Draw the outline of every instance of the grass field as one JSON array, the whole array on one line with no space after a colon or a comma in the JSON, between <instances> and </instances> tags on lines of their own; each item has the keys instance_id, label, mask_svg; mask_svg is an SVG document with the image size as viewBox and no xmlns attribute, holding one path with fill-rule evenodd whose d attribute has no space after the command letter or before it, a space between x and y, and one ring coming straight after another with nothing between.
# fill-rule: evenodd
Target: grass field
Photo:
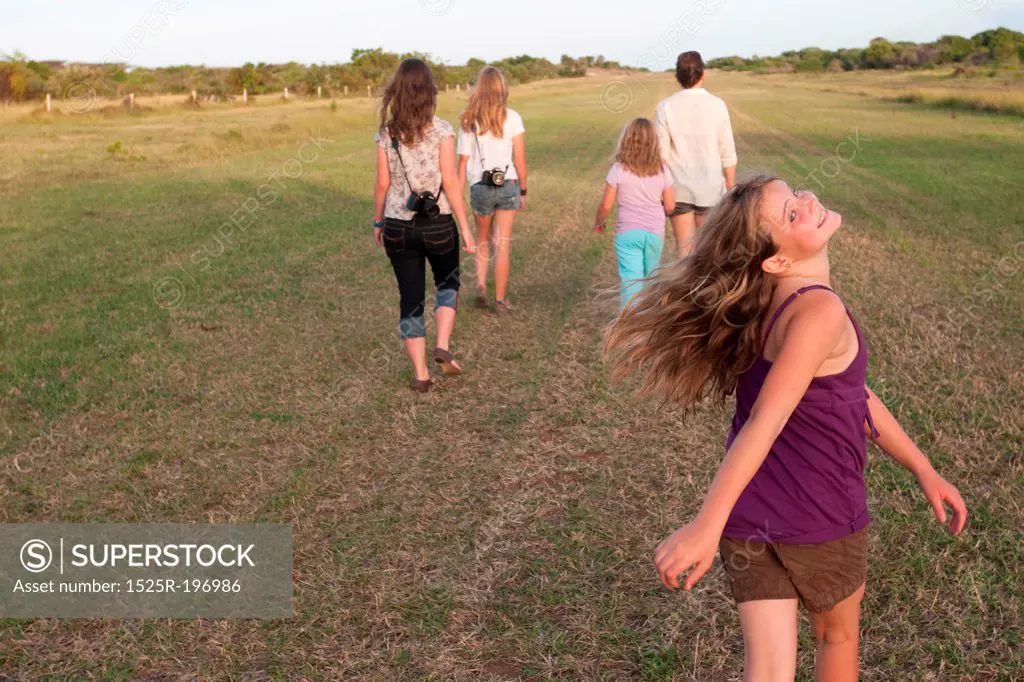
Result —
<instances>
[{"instance_id":1,"label":"grass field","mask_svg":"<svg viewBox=\"0 0 1024 682\"><path fill-rule=\"evenodd\" d=\"M971 68L968 72L941 67L940 69L907 71L871 70L843 73L763 75L759 77L771 83L812 88L827 92L861 95L899 103L909 103L954 110L983 111L1024 116L1024 70L1019 68L1003 69L983 69Z\"/></svg>"},{"instance_id":2,"label":"grass field","mask_svg":"<svg viewBox=\"0 0 1024 682\"><path fill-rule=\"evenodd\" d=\"M410 375L396 335L397 293L387 258L371 244L372 104L368 99L255 107L160 108L145 115L7 118L0 128L0 340L0 430L3 482L0 522L288 522L294 524L295 617L287 620L10 620L0 624L0 675L17 680L563 679L730 680L741 675L742 648L737 619L718 565L690 596L661 589L651 564L654 544L693 514L721 456L730 410L707 404L691 420L633 399L628 386L609 386L599 356L599 337L617 308L617 281L611 240L588 230L617 130L676 88L669 76L536 83L514 89L512 104L527 122L531 202L516 224L511 295L517 311L505 319L467 308L460 314L453 346L468 373L422 398L405 389ZM833 250L834 284L861 319L871 351L870 383L966 499L972 515L962 538L952 539L933 521L913 479L874 449L868 468L872 555L863 621L864 680L1012 680L1024 670L1024 462L1021 445L1024 348L1024 140L1019 117L939 110L806 87L795 80L715 74L707 86L730 104L743 173L768 170L812 190L846 218ZM260 210L244 229L221 227L253 200ZM801 679L808 679L813 639L802 627ZM440 115L453 122L463 103L454 93L442 97Z\"/></svg>"}]
</instances>

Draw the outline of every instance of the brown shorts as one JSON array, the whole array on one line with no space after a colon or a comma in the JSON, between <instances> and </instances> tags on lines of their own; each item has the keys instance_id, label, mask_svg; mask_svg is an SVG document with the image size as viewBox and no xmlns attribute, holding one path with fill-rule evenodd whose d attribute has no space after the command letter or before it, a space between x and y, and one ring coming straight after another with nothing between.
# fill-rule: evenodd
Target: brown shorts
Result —
<instances>
[{"instance_id":1,"label":"brown shorts","mask_svg":"<svg viewBox=\"0 0 1024 682\"><path fill-rule=\"evenodd\" d=\"M744 541L721 538L719 550L736 603L757 600L792 599L799 598L807 610L814 613L827 612L856 591L866 581L868 536L866 528L834 541L818 544L791 544Z\"/></svg>"}]
</instances>

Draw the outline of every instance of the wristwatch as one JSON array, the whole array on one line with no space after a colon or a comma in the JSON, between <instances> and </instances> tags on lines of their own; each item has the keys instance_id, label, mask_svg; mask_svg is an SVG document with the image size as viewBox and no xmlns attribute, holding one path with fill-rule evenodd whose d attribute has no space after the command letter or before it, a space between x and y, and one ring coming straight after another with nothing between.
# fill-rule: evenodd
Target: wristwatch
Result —
<instances>
[{"instance_id":1,"label":"wristwatch","mask_svg":"<svg viewBox=\"0 0 1024 682\"><path fill-rule=\"evenodd\" d=\"M385 223L384 221L380 221L374 220L373 223L373 227L377 229L381 229L385 227Z\"/></svg>"},{"instance_id":2,"label":"wristwatch","mask_svg":"<svg viewBox=\"0 0 1024 682\"><path fill-rule=\"evenodd\" d=\"M520 190L520 195L523 196L527 196L527 189L524 187L523 186Z\"/></svg>"}]
</instances>

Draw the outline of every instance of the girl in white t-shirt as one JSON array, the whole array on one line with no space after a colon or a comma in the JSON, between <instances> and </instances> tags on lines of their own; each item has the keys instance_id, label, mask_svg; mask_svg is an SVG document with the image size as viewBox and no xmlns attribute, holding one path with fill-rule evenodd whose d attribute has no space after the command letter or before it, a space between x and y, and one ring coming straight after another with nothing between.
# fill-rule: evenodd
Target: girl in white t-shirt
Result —
<instances>
[{"instance_id":1,"label":"girl in white t-shirt","mask_svg":"<svg viewBox=\"0 0 1024 682\"><path fill-rule=\"evenodd\" d=\"M523 122L519 115L507 107L509 88L506 78L499 69L489 66L482 69L478 76L476 86L461 117L457 146L459 176L463 186L469 181L471 204L477 227L477 243L476 264L477 286L475 306L487 308L486 294L492 222L495 226L495 285L496 313L503 314L512 311L506 295L510 266L510 242L513 222L516 212L525 209L527 173Z\"/></svg>"}]
</instances>

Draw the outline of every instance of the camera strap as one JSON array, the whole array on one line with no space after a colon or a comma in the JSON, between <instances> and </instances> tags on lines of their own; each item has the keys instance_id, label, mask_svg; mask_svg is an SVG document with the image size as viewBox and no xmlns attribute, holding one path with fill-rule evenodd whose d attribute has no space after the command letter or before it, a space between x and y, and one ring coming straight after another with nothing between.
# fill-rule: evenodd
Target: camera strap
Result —
<instances>
[{"instance_id":1,"label":"camera strap","mask_svg":"<svg viewBox=\"0 0 1024 682\"><path fill-rule=\"evenodd\" d=\"M400 144L398 138L392 135L391 140L392 146L398 157L402 171L410 191L415 192L416 190L412 188L400 150ZM435 201L439 200L443 185L443 181L439 181L439 186L437 192L431 195Z\"/></svg>"},{"instance_id":2,"label":"camera strap","mask_svg":"<svg viewBox=\"0 0 1024 682\"><path fill-rule=\"evenodd\" d=\"M480 159L481 166L484 171L491 170L486 167L486 163L483 154L482 149L480 145L477 130L480 124L474 124L474 137ZM506 164L504 172L508 173L507 172L510 164Z\"/></svg>"}]
</instances>

